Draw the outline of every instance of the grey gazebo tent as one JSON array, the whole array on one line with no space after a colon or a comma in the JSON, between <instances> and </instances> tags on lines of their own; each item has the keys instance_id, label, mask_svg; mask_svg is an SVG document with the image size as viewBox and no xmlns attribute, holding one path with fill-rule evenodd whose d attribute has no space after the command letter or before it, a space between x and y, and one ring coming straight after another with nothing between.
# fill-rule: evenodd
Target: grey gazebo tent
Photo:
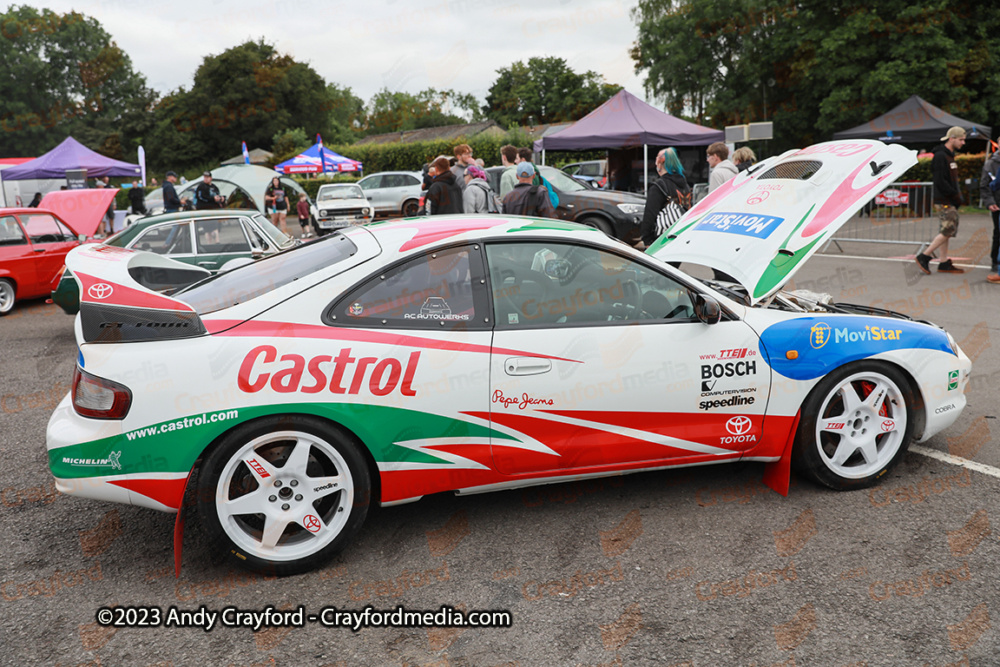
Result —
<instances>
[{"instance_id":1,"label":"grey gazebo tent","mask_svg":"<svg viewBox=\"0 0 1000 667\"><path fill-rule=\"evenodd\" d=\"M914 95L886 113L856 127L838 132L833 135L834 140L871 139L887 142L896 142L911 147L926 146L938 143L952 125L963 127L971 138L991 139L991 127L971 122L948 113L916 95Z\"/></svg>"},{"instance_id":2,"label":"grey gazebo tent","mask_svg":"<svg viewBox=\"0 0 1000 667\"><path fill-rule=\"evenodd\" d=\"M690 146L707 145L717 141L724 141L724 132L686 121L659 110L623 89L592 112L566 129L535 141L533 147L536 152L543 151L550 150L614 149L644 146L644 161L648 164L648 146Z\"/></svg>"}]
</instances>

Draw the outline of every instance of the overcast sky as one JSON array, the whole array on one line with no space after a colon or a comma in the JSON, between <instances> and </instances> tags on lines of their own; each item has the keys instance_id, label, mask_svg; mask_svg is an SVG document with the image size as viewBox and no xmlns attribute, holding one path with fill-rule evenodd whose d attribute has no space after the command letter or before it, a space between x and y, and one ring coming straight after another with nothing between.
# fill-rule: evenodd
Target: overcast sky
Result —
<instances>
[{"instance_id":1,"label":"overcast sky","mask_svg":"<svg viewBox=\"0 0 1000 667\"><path fill-rule=\"evenodd\" d=\"M131 58L135 69L146 76L147 83L161 94L180 87L190 88L194 72L204 57L261 37L297 60L308 63L328 82L349 86L366 102L382 87L414 93L429 87L472 93L482 102L499 68L537 56L560 56L577 72L592 70L644 99L645 95L628 53L637 31L630 17L631 2L608 0L549 0L498 2L463 0L380 0L362 3L322 0L180 0L155 4L130 0L50 0L29 4L62 13L74 10L96 18Z\"/></svg>"}]
</instances>

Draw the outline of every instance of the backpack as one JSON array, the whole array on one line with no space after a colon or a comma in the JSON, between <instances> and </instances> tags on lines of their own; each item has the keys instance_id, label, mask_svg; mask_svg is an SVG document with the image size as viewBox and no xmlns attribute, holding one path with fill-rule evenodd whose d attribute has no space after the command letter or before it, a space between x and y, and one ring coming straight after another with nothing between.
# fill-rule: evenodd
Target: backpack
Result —
<instances>
[{"instance_id":1,"label":"backpack","mask_svg":"<svg viewBox=\"0 0 1000 667\"><path fill-rule=\"evenodd\" d=\"M503 211L503 205L501 200L497 194L493 192L489 185L484 182L481 188L483 191L486 199L487 213L492 214L501 214ZM473 180L471 184L478 184L477 180Z\"/></svg>"},{"instance_id":2,"label":"backpack","mask_svg":"<svg viewBox=\"0 0 1000 667\"><path fill-rule=\"evenodd\" d=\"M691 208L692 189L687 188L686 193L674 187L674 195L668 194L659 179L653 183L665 196L666 202L657 215L655 223L655 232L657 237L661 236Z\"/></svg>"}]
</instances>

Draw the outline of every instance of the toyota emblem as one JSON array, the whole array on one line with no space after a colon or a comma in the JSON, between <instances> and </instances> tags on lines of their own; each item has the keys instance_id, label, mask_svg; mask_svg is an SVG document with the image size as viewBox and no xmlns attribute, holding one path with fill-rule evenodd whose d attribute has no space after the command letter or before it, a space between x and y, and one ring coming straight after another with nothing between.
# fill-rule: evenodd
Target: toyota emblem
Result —
<instances>
[{"instance_id":1,"label":"toyota emblem","mask_svg":"<svg viewBox=\"0 0 1000 667\"><path fill-rule=\"evenodd\" d=\"M314 514L309 514L304 517L303 524L306 529L313 533L317 533L321 528L321 523L319 519Z\"/></svg>"},{"instance_id":2,"label":"toyota emblem","mask_svg":"<svg viewBox=\"0 0 1000 667\"><path fill-rule=\"evenodd\" d=\"M108 298L113 292L113 288L110 284L104 283L97 283L88 287L88 294L91 298L101 300Z\"/></svg>"},{"instance_id":3,"label":"toyota emblem","mask_svg":"<svg viewBox=\"0 0 1000 667\"><path fill-rule=\"evenodd\" d=\"M888 432L894 429L895 425L893 421L889 420L884 420L881 425L881 430L884 432Z\"/></svg>"},{"instance_id":4,"label":"toyota emblem","mask_svg":"<svg viewBox=\"0 0 1000 667\"><path fill-rule=\"evenodd\" d=\"M727 421L726 426L727 431L732 435L736 436L745 434L749 431L752 425L751 419L745 416L732 417Z\"/></svg>"}]
</instances>

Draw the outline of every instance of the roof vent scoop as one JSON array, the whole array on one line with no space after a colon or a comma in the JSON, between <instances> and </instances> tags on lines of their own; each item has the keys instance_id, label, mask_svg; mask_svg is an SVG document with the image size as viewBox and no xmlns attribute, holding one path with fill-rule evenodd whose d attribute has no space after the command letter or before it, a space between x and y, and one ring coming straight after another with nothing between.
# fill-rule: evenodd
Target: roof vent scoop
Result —
<instances>
[{"instance_id":1,"label":"roof vent scoop","mask_svg":"<svg viewBox=\"0 0 1000 667\"><path fill-rule=\"evenodd\" d=\"M873 177L877 176L884 170L889 167L893 163L890 161L886 161L881 163L877 165L874 161L870 162L870 166L872 170L872 175Z\"/></svg>"}]
</instances>

